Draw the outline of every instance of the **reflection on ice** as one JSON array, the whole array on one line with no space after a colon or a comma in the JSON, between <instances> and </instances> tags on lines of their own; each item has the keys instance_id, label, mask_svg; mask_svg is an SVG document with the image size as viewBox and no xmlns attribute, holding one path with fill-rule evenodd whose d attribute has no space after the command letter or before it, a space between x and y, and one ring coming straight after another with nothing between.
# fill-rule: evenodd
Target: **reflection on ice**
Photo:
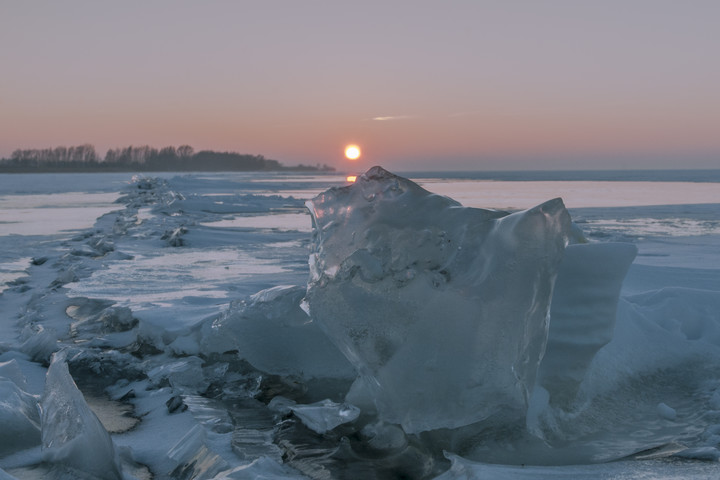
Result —
<instances>
[{"instance_id":1,"label":"reflection on ice","mask_svg":"<svg viewBox=\"0 0 720 480\"><path fill-rule=\"evenodd\" d=\"M475 207L489 207L509 209L522 209L531 207L547 199L560 196L569 208L669 205L709 204L720 201L720 183L668 182L647 182L545 181L528 182L518 181L459 180L461 181L432 180L419 183L433 192L450 196L466 206Z\"/></svg>"},{"instance_id":2,"label":"reflection on ice","mask_svg":"<svg viewBox=\"0 0 720 480\"><path fill-rule=\"evenodd\" d=\"M716 235L720 234L720 219L706 220L700 220L677 218L633 218L622 220L613 219L597 220L589 220L582 225L589 229L600 229L606 234L622 234L628 236L683 236Z\"/></svg>"},{"instance_id":3,"label":"reflection on ice","mask_svg":"<svg viewBox=\"0 0 720 480\"><path fill-rule=\"evenodd\" d=\"M165 253L155 255L137 254L130 260L109 265L107 269L97 270L89 277L80 282L67 284L73 295L107 299L117 301L122 306L137 307L146 303L162 303L189 297L220 298L228 298L227 284L245 277L264 274L275 274L283 272L285 268L270 260L256 258L242 251L227 249L210 252L203 250L184 249L180 252Z\"/></svg>"},{"instance_id":4,"label":"reflection on ice","mask_svg":"<svg viewBox=\"0 0 720 480\"><path fill-rule=\"evenodd\" d=\"M52 235L91 227L95 219L111 211L121 208L113 202L118 198L117 193L65 193L61 194L33 195L0 195L0 225L2 225L3 235Z\"/></svg>"},{"instance_id":5,"label":"reflection on ice","mask_svg":"<svg viewBox=\"0 0 720 480\"><path fill-rule=\"evenodd\" d=\"M311 232L310 217L305 213L297 213L295 214L277 214L258 216L245 216L228 219L224 219L212 222L202 224L203 226L225 228L240 228L263 229L283 231Z\"/></svg>"}]
</instances>

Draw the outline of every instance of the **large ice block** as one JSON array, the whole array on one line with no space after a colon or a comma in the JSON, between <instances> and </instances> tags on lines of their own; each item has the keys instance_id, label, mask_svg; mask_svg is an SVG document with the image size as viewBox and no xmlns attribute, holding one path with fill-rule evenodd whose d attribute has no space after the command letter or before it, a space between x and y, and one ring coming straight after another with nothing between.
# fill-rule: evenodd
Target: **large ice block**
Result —
<instances>
[{"instance_id":1,"label":"large ice block","mask_svg":"<svg viewBox=\"0 0 720 480\"><path fill-rule=\"evenodd\" d=\"M561 199L554 199L526 211L512 213L464 207L449 198L430 193L414 183L375 166L349 186L330 189L307 203L313 218L313 248L310 258L310 276L305 302L310 315L357 368L382 420L400 424L409 433L468 425L499 413L522 416L527 406L528 390L532 387L547 338L549 306L556 274L571 232L571 221Z\"/></svg>"}]
</instances>

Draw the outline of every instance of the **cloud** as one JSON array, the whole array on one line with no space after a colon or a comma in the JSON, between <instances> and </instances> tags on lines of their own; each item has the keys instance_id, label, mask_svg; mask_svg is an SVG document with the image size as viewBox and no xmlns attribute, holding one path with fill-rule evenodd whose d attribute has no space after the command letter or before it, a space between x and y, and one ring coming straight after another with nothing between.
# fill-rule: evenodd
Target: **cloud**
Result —
<instances>
[{"instance_id":1,"label":"cloud","mask_svg":"<svg viewBox=\"0 0 720 480\"><path fill-rule=\"evenodd\" d=\"M395 116L381 116L373 117L372 120L375 121L390 121L403 120L415 118L414 116L410 115L399 115Z\"/></svg>"}]
</instances>

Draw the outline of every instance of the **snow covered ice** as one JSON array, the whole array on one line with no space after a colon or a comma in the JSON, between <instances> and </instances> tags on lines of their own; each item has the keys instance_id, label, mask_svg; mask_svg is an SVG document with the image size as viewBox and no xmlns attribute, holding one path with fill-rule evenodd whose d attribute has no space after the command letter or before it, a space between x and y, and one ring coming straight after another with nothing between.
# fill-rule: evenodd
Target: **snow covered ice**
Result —
<instances>
[{"instance_id":1,"label":"snow covered ice","mask_svg":"<svg viewBox=\"0 0 720 480\"><path fill-rule=\"evenodd\" d=\"M561 201L563 182L516 182L518 205L509 194L492 203L503 181L428 179L423 186L375 167L347 186L342 177L251 174L198 174L130 179L124 174L97 175L94 185L82 191L69 176L18 176L3 184L4 219L13 219L13 204L24 213L9 234L0 233L0 268L3 278L0 306L0 478L174 479L291 478L610 478L626 476L719 478L720 472L720 300L720 180L694 190L693 205L663 205L649 196L653 186L612 181L613 204L572 204L578 198L601 200L599 182L568 182L574 190ZM69 214L69 224L48 222L50 207ZM464 204L431 192L434 184L445 193L459 192ZM23 195L31 194L38 216L23 205Z\"/></svg>"}]
</instances>

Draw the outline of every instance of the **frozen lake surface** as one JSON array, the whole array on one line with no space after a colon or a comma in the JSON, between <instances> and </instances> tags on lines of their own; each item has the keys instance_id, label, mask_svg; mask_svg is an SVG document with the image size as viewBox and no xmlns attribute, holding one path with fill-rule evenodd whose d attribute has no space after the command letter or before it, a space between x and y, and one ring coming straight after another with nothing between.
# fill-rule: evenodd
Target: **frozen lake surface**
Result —
<instances>
[{"instance_id":1,"label":"frozen lake surface","mask_svg":"<svg viewBox=\"0 0 720 480\"><path fill-rule=\"evenodd\" d=\"M638 252L623 281L613 331L586 366L574 399L561 405L547 399L543 387L530 385L527 416L507 420L496 416L453 430L414 431L409 423L388 421L362 393L353 352L349 363L327 336L300 308L309 278L314 289L327 287L308 267L309 254L319 248L306 202L330 188L347 186L344 175L307 175L274 173L170 174L134 178L129 174L0 175L0 400L0 478L89 478L399 478L719 478L720 472L720 172L680 172L584 173L406 174L421 186L469 207L517 211L561 196L573 221L589 244L632 244ZM361 276L337 287L371 289L373 262L357 254L348 256ZM419 244L423 228L404 241L409 252ZM348 320L366 307L359 301L347 313ZM400 283L416 281L411 271ZM443 274L447 283L462 277Z\"/></svg>"}]
</instances>

